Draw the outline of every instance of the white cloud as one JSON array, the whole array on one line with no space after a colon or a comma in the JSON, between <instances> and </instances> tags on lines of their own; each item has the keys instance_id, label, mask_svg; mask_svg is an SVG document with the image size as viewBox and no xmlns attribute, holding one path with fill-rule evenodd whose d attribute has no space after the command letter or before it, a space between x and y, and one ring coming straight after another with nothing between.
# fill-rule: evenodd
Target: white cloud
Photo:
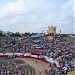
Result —
<instances>
[{"instance_id":1,"label":"white cloud","mask_svg":"<svg viewBox=\"0 0 75 75\"><path fill-rule=\"evenodd\" d=\"M52 5L54 4L48 3L43 4L42 1L40 4L40 0L36 1L38 0L18 0L15 2L9 2L6 4L1 8L0 9L0 17L5 17L9 15L10 13L10 15L15 14L25 14L27 12L28 13L32 12L33 13L37 11L38 12L42 10L42 11L45 9L51 9L55 6ZM45 8L44 6L45 4ZM41 13L42 13L42 12L41 11ZM43 12L43 13L44 13L45 12Z\"/></svg>"},{"instance_id":2,"label":"white cloud","mask_svg":"<svg viewBox=\"0 0 75 75\"><path fill-rule=\"evenodd\" d=\"M9 2L1 8L0 9L0 17L5 17L10 14L22 14L24 10L25 9L26 9L24 6L24 0L19 0L16 2Z\"/></svg>"},{"instance_id":3,"label":"white cloud","mask_svg":"<svg viewBox=\"0 0 75 75\"><path fill-rule=\"evenodd\" d=\"M49 14L48 15L46 14L46 10L49 10L53 8L54 6L50 3L45 3L44 1L44 5L41 1L40 3L40 0L36 1L38 0L17 0L17 2L10 2L5 5L1 8L0 15L0 20L1 18L0 24L4 26L2 27L1 25L1 28L3 28L3 30L8 30L15 31L15 29L20 31L20 32L23 31L23 32L26 31L31 31L31 30L36 32L40 32L44 26L45 27L46 27L46 23L50 20L52 19L52 14L47 13ZM4 28L3 27L4 27L7 26L6 29ZM16 29L17 27L20 29ZM45 4L45 8L44 6ZM43 13L43 17L42 15ZM46 15L44 15L45 13Z\"/></svg>"},{"instance_id":4,"label":"white cloud","mask_svg":"<svg viewBox=\"0 0 75 75\"><path fill-rule=\"evenodd\" d=\"M57 5L52 4L51 1L47 2L45 1L47 0L18 0L15 2L9 2L1 8L0 9L0 28L1 28L6 31L8 30L11 31L16 31L23 32L27 31L28 33L28 31L35 32L42 32L40 31L45 30L46 33L46 31L48 27L48 26L52 25L57 26L58 33L60 29L61 28L62 28L61 31L62 29L63 33L71 33L69 32L73 33L73 26L74 28L73 24L74 26L73 21L73 16L74 12L73 9L74 11L73 7L74 3L73 5L73 0L69 0L68 2L63 5L62 4L59 10L59 14L58 12L53 12L58 10L56 9L60 7L55 7Z\"/></svg>"},{"instance_id":5,"label":"white cloud","mask_svg":"<svg viewBox=\"0 0 75 75\"><path fill-rule=\"evenodd\" d=\"M56 21L59 27L57 28L59 29L63 31L62 33L74 33L74 1L73 0L69 0L68 2L61 6L61 12L57 20ZM61 28L62 29L60 29L60 28Z\"/></svg>"}]
</instances>

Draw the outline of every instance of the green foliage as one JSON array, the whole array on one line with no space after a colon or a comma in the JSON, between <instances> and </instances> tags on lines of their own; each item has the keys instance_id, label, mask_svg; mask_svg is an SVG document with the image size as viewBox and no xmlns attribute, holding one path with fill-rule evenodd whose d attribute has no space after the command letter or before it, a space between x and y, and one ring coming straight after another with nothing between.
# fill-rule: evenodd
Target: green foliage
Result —
<instances>
[{"instance_id":1,"label":"green foliage","mask_svg":"<svg viewBox=\"0 0 75 75\"><path fill-rule=\"evenodd\" d=\"M28 36L37 35L37 33L33 33L25 32L25 33L21 35L23 36Z\"/></svg>"},{"instance_id":2,"label":"green foliage","mask_svg":"<svg viewBox=\"0 0 75 75\"><path fill-rule=\"evenodd\" d=\"M5 35L3 35L0 31L0 37L5 37Z\"/></svg>"},{"instance_id":3,"label":"green foliage","mask_svg":"<svg viewBox=\"0 0 75 75\"><path fill-rule=\"evenodd\" d=\"M26 32L23 34L21 35L23 36L29 36L31 34Z\"/></svg>"},{"instance_id":4,"label":"green foliage","mask_svg":"<svg viewBox=\"0 0 75 75\"><path fill-rule=\"evenodd\" d=\"M37 35L37 33L33 33L30 35Z\"/></svg>"},{"instance_id":5,"label":"green foliage","mask_svg":"<svg viewBox=\"0 0 75 75\"><path fill-rule=\"evenodd\" d=\"M22 36L18 33L13 33L9 35L12 37L20 37Z\"/></svg>"}]
</instances>

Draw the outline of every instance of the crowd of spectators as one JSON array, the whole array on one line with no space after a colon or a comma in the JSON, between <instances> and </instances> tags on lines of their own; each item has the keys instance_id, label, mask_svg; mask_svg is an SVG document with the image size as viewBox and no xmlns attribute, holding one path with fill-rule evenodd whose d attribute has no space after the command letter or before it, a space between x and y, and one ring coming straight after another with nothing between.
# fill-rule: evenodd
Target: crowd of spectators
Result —
<instances>
[{"instance_id":1,"label":"crowd of spectators","mask_svg":"<svg viewBox=\"0 0 75 75\"><path fill-rule=\"evenodd\" d=\"M64 37L60 35L56 35L58 36L54 36L56 37L52 40L51 41L46 38L48 37L41 37L33 39L28 38L30 37L24 38L13 38L9 37L11 38L7 37L0 40L0 52L2 53L3 52L4 53L9 52L7 53L12 52L10 53L14 52L12 53L18 52L27 53L25 52L30 52L35 49L35 46L40 46L44 48L41 48L45 51L45 55L58 61L58 62L60 66L57 70L51 70L53 69L49 70L50 73L54 73L55 71L55 75L63 75L63 73L67 74L67 72L72 70L75 69L74 58L75 60L75 38L73 37L65 37L64 39ZM37 39L42 40L40 42L36 43L33 41Z\"/></svg>"},{"instance_id":2,"label":"crowd of spectators","mask_svg":"<svg viewBox=\"0 0 75 75\"><path fill-rule=\"evenodd\" d=\"M6 60L8 59L6 58L0 58L0 75L31 75L29 74L34 75L35 75L35 70L29 65L25 65L25 62L24 61L19 59L13 59L15 58L11 59ZM1 62L1 60L2 60L2 61Z\"/></svg>"}]
</instances>

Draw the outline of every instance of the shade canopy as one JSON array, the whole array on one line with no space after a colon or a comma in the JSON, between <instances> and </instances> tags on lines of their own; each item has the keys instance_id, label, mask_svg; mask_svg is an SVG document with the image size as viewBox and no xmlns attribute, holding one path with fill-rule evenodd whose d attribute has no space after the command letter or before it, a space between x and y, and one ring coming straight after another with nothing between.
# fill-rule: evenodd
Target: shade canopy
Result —
<instances>
[{"instance_id":1,"label":"shade canopy","mask_svg":"<svg viewBox=\"0 0 75 75\"><path fill-rule=\"evenodd\" d=\"M40 55L44 53L44 51L42 50L33 50L31 53L31 54L36 55Z\"/></svg>"},{"instance_id":2,"label":"shade canopy","mask_svg":"<svg viewBox=\"0 0 75 75\"><path fill-rule=\"evenodd\" d=\"M42 49L43 51L44 47L42 46L35 46L35 49Z\"/></svg>"},{"instance_id":3,"label":"shade canopy","mask_svg":"<svg viewBox=\"0 0 75 75\"><path fill-rule=\"evenodd\" d=\"M42 41L40 40L34 40L34 43L40 43Z\"/></svg>"},{"instance_id":4,"label":"shade canopy","mask_svg":"<svg viewBox=\"0 0 75 75\"><path fill-rule=\"evenodd\" d=\"M32 35L30 38L34 39L35 38L39 38L39 35Z\"/></svg>"}]
</instances>

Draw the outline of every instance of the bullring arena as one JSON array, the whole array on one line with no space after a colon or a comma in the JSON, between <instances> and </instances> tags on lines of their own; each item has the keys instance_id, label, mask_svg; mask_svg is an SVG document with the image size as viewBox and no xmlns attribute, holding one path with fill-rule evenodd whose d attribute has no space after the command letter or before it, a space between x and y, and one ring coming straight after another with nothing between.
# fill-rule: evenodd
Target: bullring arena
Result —
<instances>
[{"instance_id":1,"label":"bullring arena","mask_svg":"<svg viewBox=\"0 0 75 75\"><path fill-rule=\"evenodd\" d=\"M48 75L47 71L49 68L53 68L53 65L49 62L46 60L42 58L38 58L37 56L31 55L28 53L24 54L24 55L21 53L16 53L13 55L12 53L8 53L4 54L0 53L0 60L2 60L2 62L0 66L0 68L4 69L1 71L0 69L1 73L0 75L4 75L5 72L5 75Z\"/></svg>"},{"instance_id":2,"label":"bullring arena","mask_svg":"<svg viewBox=\"0 0 75 75\"><path fill-rule=\"evenodd\" d=\"M75 75L75 47L75 36L71 37L63 37L62 35L58 35L51 41L50 41L46 38L48 37L39 37L35 39L29 38L31 37L23 38L14 38L16 39L9 37L10 38L4 37L6 38L1 38L0 43L0 75Z\"/></svg>"}]
</instances>

